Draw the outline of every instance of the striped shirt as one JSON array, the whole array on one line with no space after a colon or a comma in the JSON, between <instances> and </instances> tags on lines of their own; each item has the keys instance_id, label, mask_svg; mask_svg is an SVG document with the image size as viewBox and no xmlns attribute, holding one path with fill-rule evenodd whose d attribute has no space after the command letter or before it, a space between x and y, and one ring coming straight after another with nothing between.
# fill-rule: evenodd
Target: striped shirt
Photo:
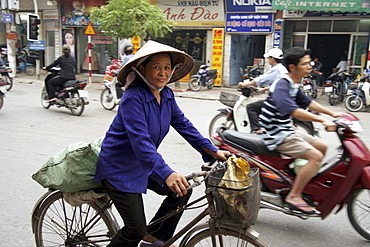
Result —
<instances>
[{"instance_id":1,"label":"striped shirt","mask_svg":"<svg viewBox=\"0 0 370 247\"><path fill-rule=\"evenodd\" d=\"M298 108L307 108L311 101L311 99L305 95L299 88L299 84L295 84L288 75L283 75L281 79L275 81L269 88L269 94L265 102L265 104L259 117L260 121L259 122L261 127L264 131L263 138L264 136L264 142L267 148L271 151L275 150L277 146L283 142L286 137L294 133L294 129L290 114Z\"/></svg>"}]
</instances>

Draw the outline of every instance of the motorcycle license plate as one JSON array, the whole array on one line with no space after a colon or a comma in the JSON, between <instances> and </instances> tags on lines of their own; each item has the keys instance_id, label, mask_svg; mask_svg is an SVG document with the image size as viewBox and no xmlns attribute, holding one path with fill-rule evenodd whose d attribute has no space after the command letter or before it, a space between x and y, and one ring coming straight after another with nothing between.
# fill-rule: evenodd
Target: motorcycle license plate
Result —
<instances>
[{"instance_id":1,"label":"motorcycle license plate","mask_svg":"<svg viewBox=\"0 0 370 247\"><path fill-rule=\"evenodd\" d=\"M88 98L89 96L87 91L85 90L78 90L78 92L81 98L82 97Z\"/></svg>"},{"instance_id":2,"label":"motorcycle license plate","mask_svg":"<svg viewBox=\"0 0 370 247\"><path fill-rule=\"evenodd\" d=\"M332 92L333 91L333 87L325 87L325 92L328 93Z\"/></svg>"},{"instance_id":3,"label":"motorcycle license plate","mask_svg":"<svg viewBox=\"0 0 370 247\"><path fill-rule=\"evenodd\" d=\"M310 90L311 89L311 85L304 85L303 88L305 90Z\"/></svg>"}]
</instances>

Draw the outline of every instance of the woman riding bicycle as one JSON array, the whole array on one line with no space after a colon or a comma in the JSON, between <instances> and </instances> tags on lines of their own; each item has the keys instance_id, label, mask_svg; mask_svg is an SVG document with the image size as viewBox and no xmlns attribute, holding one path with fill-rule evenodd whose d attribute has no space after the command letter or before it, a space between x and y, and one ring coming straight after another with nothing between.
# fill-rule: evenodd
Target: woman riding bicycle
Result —
<instances>
[{"instance_id":1,"label":"woman riding bicycle","mask_svg":"<svg viewBox=\"0 0 370 247\"><path fill-rule=\"evenodd\" d=\"M219 151L208 139L204 138L185 116L176 103L173 92L166 84L179 80L187 74L193 67L194 61L188 54L169 46L152 41L148 41L123 67L118 74L118 81L122 83L126 89L120 104L117 114L105 136L100 153L95 180L102 182L126 225L113 237L109 246L136 246L140 243L140 247L153 246L160 246L172 236L180 219L181 213L166 220L161 224L147 229L143 203L141 194L150 189L159 194L167 196L152 220L153 221L163 216L168 212L186 204L191 194L186 189L188 183L184 177L172 170L159 153L157 149L169 130L170 125L192 146L202 155L204 161L208 161L214 158L226 160L227 151Z\"/></svg>"}]
</instances>

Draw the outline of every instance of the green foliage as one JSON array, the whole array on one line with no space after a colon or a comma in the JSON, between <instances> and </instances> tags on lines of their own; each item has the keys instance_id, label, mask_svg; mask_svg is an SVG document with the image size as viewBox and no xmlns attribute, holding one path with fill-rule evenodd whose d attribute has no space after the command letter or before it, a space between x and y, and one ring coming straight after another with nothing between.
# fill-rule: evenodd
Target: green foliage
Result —
<instances>
[{"instance_id":1,"label":"green foliage","mask_svg":"<svg viewBox=\"0 0 370 247\"><path fill-rule=\"evenodd\" d=\"M90 10L90 19L95 23L100 24L100 29L109 35L121 38L128 38L136 36L139 36L145 40L151 39L155 39L159 37L164 37L168 32L172 32L171 28L175 22L167 20L161 10L156 6L149 3L150 0L110 0L107 5L99 7L95 7Z\"/></svg>"}]
</instances>

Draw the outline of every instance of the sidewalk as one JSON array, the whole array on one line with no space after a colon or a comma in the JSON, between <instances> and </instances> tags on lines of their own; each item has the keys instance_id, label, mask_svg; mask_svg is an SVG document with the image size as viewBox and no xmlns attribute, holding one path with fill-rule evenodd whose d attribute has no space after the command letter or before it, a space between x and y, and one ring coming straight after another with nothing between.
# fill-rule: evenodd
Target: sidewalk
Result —
<instances>
[{"instance_id":1,"label":"sidewalk","mask_svg":"<svg viewBox=\"0 0 370 247\"><path fill-rule=\"evenodd\" d=\"M230 93L241 94L237 90L237 86L228 88L224 87L214 87L210 90L203 86L198 92L194 92L190 90L187 83L180 83L180 87L175 87L175 83L171 83L167 85L173 90L176 97L192 98L196 99L211 100L219 100L219 98L221 91L225 91ZM15 83L36 84L42 85L46 76L47 76L47 72L41 71L39 80L36 75L32 76L28 76L23 73L18 74L13 80ZM104 75L97 74L93 74L92 79L92 83L87 87L93 88L97 90L102 90L104 87L103 79ZM86 79L88 82L88 74L79 74L75 77Z\"/></svg>"}]
</instances>

